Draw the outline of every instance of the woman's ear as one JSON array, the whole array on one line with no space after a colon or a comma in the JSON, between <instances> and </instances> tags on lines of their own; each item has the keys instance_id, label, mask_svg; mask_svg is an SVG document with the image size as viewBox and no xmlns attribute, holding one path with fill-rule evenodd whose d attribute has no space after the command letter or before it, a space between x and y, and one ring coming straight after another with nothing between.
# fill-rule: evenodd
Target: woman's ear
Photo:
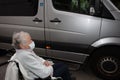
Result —
<instances>
[{"instance_id":1,"label":"woman's ear","mask_svg":"<svg viewBox=\"0 0 120 80\"><path fill-rule=\"evenodd\" d=\"M29 46L21 44L19 45L21 49L29 49Z\"/></svg>"},{"instance_id":2,"label":"woman's ear","mask_svg":"<svg viewBox=\"0 0 120 80\"><path fill-rule=\"evenodd\" d=\"M23 49L24 49L24 45L23 44L19 44L20 48Z\"/></svg>"}]
</instances>

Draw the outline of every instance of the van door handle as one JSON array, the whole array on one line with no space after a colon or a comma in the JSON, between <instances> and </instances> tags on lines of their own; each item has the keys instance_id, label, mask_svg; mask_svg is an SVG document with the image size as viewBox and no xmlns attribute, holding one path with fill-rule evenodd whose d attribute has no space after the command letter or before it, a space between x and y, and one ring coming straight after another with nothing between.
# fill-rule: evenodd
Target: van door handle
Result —
<instances>
[{"instance_id":1,"label":"van door handle","mask_svg":"<svg viewBox=\"0 0 120 80\"><path fill-rule=\"evenodd\" d=\"M57 18L55 18L52 20L49 21L53 23L56 22L60 23L62 21Z\"/></svg>"},{"instance_id":2,"label":"van door handle","mask_svg":"<svg viewBox=\"0 0 120 80\"><path fill-rule=\"evenodd\" d=\"M36 18L32 21L35 22L41 22L43 21L38 18Z\"/></svg>"}]
</instances>

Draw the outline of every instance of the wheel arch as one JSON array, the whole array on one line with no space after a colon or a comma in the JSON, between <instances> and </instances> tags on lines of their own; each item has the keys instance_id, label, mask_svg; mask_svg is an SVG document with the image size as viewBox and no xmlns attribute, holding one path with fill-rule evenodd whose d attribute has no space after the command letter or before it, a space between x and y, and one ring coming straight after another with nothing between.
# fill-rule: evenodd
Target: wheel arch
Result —
<instances>
[{"instance_id":1,"label":"wheel arch","mask_svg":"<svg viewBox=\"0 0 120 80\"><path fill-rule=\"evenodd\" d=\"M111 48L113 51L114 49L120 51L120 38L112 37L108 37L110 38L103 38L96 41L92 44L91 45L89 48L89 56L88 61L93 55L103 52L101 51L106 51L110 50L111 52ZM120 54L116 54L116 55L120 56Z\"/></svg>"}]
</instances>

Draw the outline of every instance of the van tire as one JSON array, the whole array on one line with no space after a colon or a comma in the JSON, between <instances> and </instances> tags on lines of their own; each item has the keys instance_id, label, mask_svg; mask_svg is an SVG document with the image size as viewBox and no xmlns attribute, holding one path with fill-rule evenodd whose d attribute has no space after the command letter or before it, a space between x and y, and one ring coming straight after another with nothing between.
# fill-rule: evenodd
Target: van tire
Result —
<instances>
[{"instance_id":1,"label":"van tire","mask_svg":"<svg viewBox=\"0 0 120 80\"><path fill-rule=\"evenodd\" d=\"M119 75L120 77L120 55L119 57L120 53L120 49L119 51L120 47L118 50L118 47L105 47L100 49L96 51L95 51L94 55L92 57L91 62L91 66L93 71L98 77L103 78L106 80L114 80L115 78L115 80L120 78Z\"/></svg>"}]
</instances>

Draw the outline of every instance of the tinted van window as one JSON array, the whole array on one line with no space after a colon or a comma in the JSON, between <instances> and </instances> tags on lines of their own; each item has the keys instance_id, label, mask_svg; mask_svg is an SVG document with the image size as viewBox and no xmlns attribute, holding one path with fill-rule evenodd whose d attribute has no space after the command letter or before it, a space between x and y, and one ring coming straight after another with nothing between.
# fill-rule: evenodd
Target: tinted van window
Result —
<instances>
[{"instance_id":1,"label":"tinted van window","mask_svg":"<svg viewBox=\"0 0 120 80\"><path fill-rule=\"evenodd\" d=\"M52 0L54 8L59 10L71 12L79 13L88 14L89 12L89 0Z\"/></svg>"},{"instance_id":2,"label":"tinted van window","mask_svg":"<svg viewBox=\"0 0 120 80\"><path fill-rule=\"evenodd\" d=\"M38 0L0 0L0 16L32 16L36 15L38 7Z\"/></svg>"},{"instance_id":3,"label":"tinted van window","mask_svg":"<svg viewBox=\"0 0 120 80\"><path fill-rule=\"evenodd\" d=\"M120 0L111 0L114 5L120 10Z\"/></svg>"}]
</instances>

